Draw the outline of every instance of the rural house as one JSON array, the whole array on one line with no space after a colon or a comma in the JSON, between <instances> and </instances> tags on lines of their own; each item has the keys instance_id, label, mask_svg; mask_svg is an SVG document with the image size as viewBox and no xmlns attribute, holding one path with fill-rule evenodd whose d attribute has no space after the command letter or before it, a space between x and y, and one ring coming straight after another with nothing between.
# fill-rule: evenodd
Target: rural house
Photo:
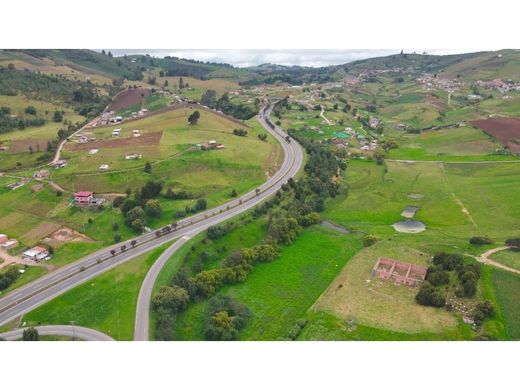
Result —
<instances>
[{"instance_id":1,"label":"rural house","mask_svg":"<svg viewBox=\"0 0 520 390\"><path fill-rule=\"evenodd\" d=\"M36 179L41 179L49 177L50 174L48 170L39 170L41 171L37 171L33 174L33 178Z\"/></svg>"},{"instance_id":2,"label":"rural house","mask_svg":"<svg viewBox=\"0 0 520 390\"><path fill-rule=\"evenodd\" d=\"M36 246L24 252L22 257L26 259L32 260L38 262L47 258L49 254L48 250L46 248L38 246Z\"/></svg>"},{"instance_id":3,"label":"rural house","mask_svg":"<svg viewBox=\"0 0 520 390\"><path fill-rule=\"evenodd\" d=\"M2 243L0 243L0 248L4 250L8 250L14 248L18 246L18 241L15 239L8 239L8 240Z\"/></svg>"},{"instance_id":4,"label":"rural house","mask_svg":"<svg viewBox=\"0 0 520 390\"><path fill-rule=\"evenodd\" d=\"M74 198L76 206L77 205L89 205L91 202L93 198L93 192L87 191L82 191L75 193Z\"/></svg>"}]
</instances>

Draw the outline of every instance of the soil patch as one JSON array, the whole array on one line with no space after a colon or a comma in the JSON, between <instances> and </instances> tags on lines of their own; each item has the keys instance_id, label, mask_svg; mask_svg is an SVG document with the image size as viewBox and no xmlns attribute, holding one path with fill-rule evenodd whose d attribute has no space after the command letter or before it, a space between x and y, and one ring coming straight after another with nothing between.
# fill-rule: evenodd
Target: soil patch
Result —
<instances>
[{"instance_id":1,"label":"soil patch","mask_svg":"<svg viewBox=\"0 0 520 390\"><path fill-rule=\"evenodd\" d=\"M47 150L47 146L48 140L46 139L27 139L23 140L15 140L11 141L9 146L8 153L16 153L29 152L31 146L34 152L42 151L43 152Z\"/></svg>"},{"instance_id":2,"label":"soil patch","mask_svg":"<svg viewBox=\"0 0 520 390\"><path fill-rule=\"evenodd\" d=\"M491 118L472 121L470 123L496 138L503 146L508 147L513 153L520 153L520 118Z\"/></svg>"},{"instance_id":3,"label":"soil patch","mask_svg":"<svg viewBox=\"0 0 520 390\"><path fill-rule=\"evenodd\" d=\"M91 238L76 231L70 228L66 227L61 227L43 240L44 242L53 246L57 246L64 243L69 242L95 242Z\"/></svg>"},{"instance_id":4,"label":"soil patch","mask_svg":"<svg viewBox=\"0 0 520 390\"><path fill-rule=\"evenodd\" d=\"M143 134L139 137L135 137L119 138L100 141L96 141L83 144L69 143L66 144L66 151L79 151L95 149L108 148L122 148L134 146L140 146L159 145L162 135L162 131L159 132L147 133Z\"/></svg>"},{"instance_id":5,"label":"soil patch","mask_svg":"<svg viewBox=\"0 0 520 390\"><path fill-rule=\"evenodd\" d=\"M141 102L144 97L150 95L151 91L149 89L141 88L135 89L128 89L119 93L113 98L112 102L109 107L109 111L116 111L130 107Z\"/></svg>"},{"instance_id":6,"label":"soil patch","mask_svg":"<svg viewBox=\"0 0 520 390\"><path fill-rule=\"evenodd\" d=\"M352 232L342 226L330 221L323 221L321 224L321 225L339 232L345 234L349 234Z\"/></svg>"}]
</instances>

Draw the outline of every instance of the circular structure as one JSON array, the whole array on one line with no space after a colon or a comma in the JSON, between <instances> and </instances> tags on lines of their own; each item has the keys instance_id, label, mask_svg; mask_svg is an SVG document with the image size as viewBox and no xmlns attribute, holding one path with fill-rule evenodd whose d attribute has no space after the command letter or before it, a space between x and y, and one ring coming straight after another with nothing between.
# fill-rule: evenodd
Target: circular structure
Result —
<instances>
[{"instance_id":1,"label":"circular structure","mask_svg":"<svg viewBox=\"0 0 520 390\"><path fill-rule=\"evenodd\" d=\"M401 221L394 224L391 226L397 231L403 233L418 233L422 232L426 229L426 225L422 222L414 220L404 220L406 221Z\"/></svg>"}]
</instances>

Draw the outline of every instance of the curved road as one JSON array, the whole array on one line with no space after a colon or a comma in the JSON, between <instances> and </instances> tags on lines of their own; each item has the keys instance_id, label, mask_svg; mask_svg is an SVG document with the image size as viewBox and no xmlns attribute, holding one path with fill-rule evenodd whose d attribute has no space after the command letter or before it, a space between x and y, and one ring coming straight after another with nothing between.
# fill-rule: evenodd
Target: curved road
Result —
<instances>
[{"instance_id":1,"label":"curved road","mask_svg":"<svg viewBox=\"0 0 520 390\"><path fill-rule=\"evenodd\" d=\"M232 210L230 212L221 214L217 219L210 224L194 227L162 253L150 269L143 282L139 294L136 311L136 316L134 328L134 340L141 341L148 340L149 332L149 318L151 297L155 282L161 270L172 255L187 241L192 237L205 230L213 224L222 222L253 207L278 191L282 185L291 177L293 177L297 174L303 163L303 151L301 147L294 139L289 144L286 139L287 134L282 131L279 127L275 126L271 129L267 122L267 118L271 115L272 105L266 109L261 111L258 117L259 122L281 143L284 151L284 161L281 167L277 172L263 187L262 196L255 197L243 203L243 207Z\"/></svg>"},{"instance_id":2,"label":"curved road","mask_svg":"<svg viewBox=\"0 0 520 390\"><path fill-rule=\"evenodd\" d=\"M260 187L222 205L179 221L174 229L169 233L164 233L157 237L155 233L163 231L159 229L135 238L136 245L132 246L130 240L113 245L88 255L76 261L15 290L0 299L0 326L7 323L65 292L100 274L161 245L179 238L186 240L193 235L227 219L243 212L261 202L273 194L291 177L297 173L303 162L303 153L301 147L294 141L287 143L283 131L276 127L272 130L267 124L265 118L271 114L272 106L261 111L259 119L263 126L281 143L285 153L285 159L279 171ZM121 245L126 245L127 249L121 252ZM109 253L112 249L117 252L113 255Z\"/></svg>"},{"instance_id":3,"label":"curved road","mask_svg":"<svg viewBox=\"0 0 520 390\"><path fill-rule=\"evenodd\" d=\"M37 326L36 328L40 336L62 336L73 337L88 341L114 341L114 339L107 335L98 331L92 329L79 326L63 325L48 325L44 326ZM10 341L20 340L23 335L24 328L18 329L2 333L0 333L0 338Z\"/></svg>"}]
</instances>

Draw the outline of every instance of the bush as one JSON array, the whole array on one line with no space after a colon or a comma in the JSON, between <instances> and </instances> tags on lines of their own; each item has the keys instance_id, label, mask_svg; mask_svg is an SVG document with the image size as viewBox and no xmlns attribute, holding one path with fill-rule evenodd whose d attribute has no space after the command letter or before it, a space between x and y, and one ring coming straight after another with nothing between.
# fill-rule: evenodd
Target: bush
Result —
<instances>
[{"instance_id":1,"label":"bush","mask_svg":"<svg viewBox=\"0 0 520 390\"><path fill-rule=\"evenodd\" d=\"M166 309L173 313L179 312L183 310L187 307L189 301L189 297L188 293L184 288L177 286L162 286L152 300L152 305L155 310L161 308Z\"/></svg>"},{"instance_id":2,"label":"bush","mask_svg":"<svg viewBox=\"0 0 520 390\"><path fill-rule=\"evenodd\" d=\"M461 266L462 266L463 260L462 255L458 254L454 254L442 252L434 255L432 260L433 264L442 267L442 269L449 271L454 270Z\"/></svg>"},{"instance_id":3,"label":"bush","mask_svg":"<svg viewBox=\"0 0 520 390\"><path fill-rule=\"evenodd\" d=\"M438 285L448 284L450 280L450 275L448 272L437 266L433 266L428 268L426 279L428 282L434 286L440 286Z\"/></svg>"},{"instance_id":4,"label":"bush","mask_svg":"<svg viewBox=\"0 0 520 390\"><path fill-rule=\"evenodd\" d=\"M446 302L445 297L442 291L432 285L428 282L424 282L415 298L417 303L426 306L443 307Z\"/></svg>"},{"instance_id":5,"label":"bush","mask_svg":"<svg viewBox=\"0 0 520 390\"><path fill-rule=\"evenodd\" d=\"M363 245L364 247L368 247L373 245L377 242L377 238L375 236L371 235L366 235L363 239Z\"/></svg>"},{"instance_id":6,"label":"bush","mask_svg":"<svg viewBox=\"0 0 520 390\"><path fill-rule=\"evenodd\" d=\"M505 241L505 244L516 250L520 249L520 237L516 237L518 238L510 238Z\"/></svg>"},{"instance_id":7,"label":"bush","mask_svg":"<svg viewBox=\"0 0 520 390\"><path fill-rule=\"evenodd\" d=\"M163 210L158 200L152 199L146 201L145 206L146 214L152 217L156 217L156 218L161 216L163 212Z\"/></svg>"},{"instance_id":8,"label":"bush","mask_svg":"<svg viewBox=\"0 0 520 390\"><path fill-rule=\"evenodd\" d=\"M472 245L478 245L476 246L484 245L488 245L493 243L493 240L487 236L473 236L475 237L471 237L469 241Z\"/></svg>"},{"instance_id":9,"label":"bush","mask_svg":"<svg viewBox=\"0 0 520 390\"><path fill-rule=\"evenodd\" d=\"M229 233L230 230L229 225L213 225L215 226L210 226L207 230L207 235L209 239L214 240L215 240L224 236Z\"/></svg>"},{"instance_id":10,"label":"bush","mask_svg":"<svg viewBox=\"0 0 520 390\"><path fill-rule=\"evenodd\" d=\"M246 306L235 301L231 297L225 296L217 296L210 300L206 314L205 327L204 331L206 339L211 340L235 340L238 336L238 330L244 327L250 315L250 313Z\"/></svg>"}]
</instances>

